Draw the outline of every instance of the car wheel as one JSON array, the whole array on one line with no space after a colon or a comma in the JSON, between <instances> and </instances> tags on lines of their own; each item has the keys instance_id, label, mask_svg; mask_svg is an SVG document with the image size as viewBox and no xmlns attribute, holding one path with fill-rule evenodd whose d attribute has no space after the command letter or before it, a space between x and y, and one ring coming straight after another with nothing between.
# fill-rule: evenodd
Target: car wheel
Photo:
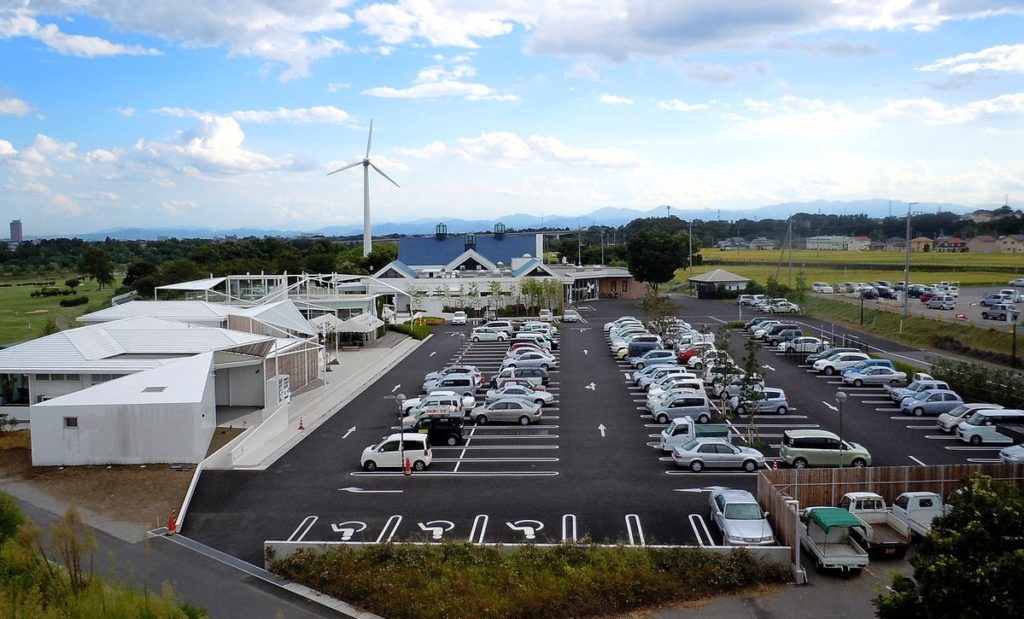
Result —
<instances>
[{"instance_id":1,"label":"car wheel","mask_svg":"<svg viewBox=\"0 0 1024 619\"><path fill-rule=\"evenodd\" d=\"M915 407L912 412L913 412L913 415L919 417L923 415L924 411L925 410L921 407Z\"/></svg>"},{"instance_id":2,"label":"car wheel","mask_svg":"<svg viewBox=\"0 0 1024 619\"><path fill-rule=\"evenodd\" d=\"M377 470L377 464L372 460L367 460L363 466L364 470L371 472Z\"/></svg>"},{"instance_id":3,"label":"car wheel","mask_svg":"<svg viewBox=\"0 0 1024 619\"><path fill-rule=\"evenodd\" d=\"M422 471L426 469L426 464L421 460L417 460L413 465L413 469L416 471Z\"/></svg>"},{"instance_id":4,"label":"car wheel","mask_svg":"<svg viewBox=\"0 0 1024 619\"><path fill-rule=\"evenodd\" d=\"M453 434L448 436L447 435L446 442L448 446L454 446L458 444L459 442L459 437Z\"/></svg>"},{"instance_id":5,"label":"car wheel","mask_svg":"<svg viewBox=\"0 0 1024 619\"><path fill-rule=\"evenodd\" d=\"M703 470L704 466L702 462L698 460L693 460L695 461L691 461L689 468L695 473L699 472Z\"/></svg>"},{"instance_id":6,"label":"car wheel","mask_svg":"<svg viewBox=\"0 0 1024 619\"><path fill-rule=\"evenodd\" d=\"M545 401L542 399L537 399L533 402L539 406L543 406L545 405Z\"/></svg>"},{"instance_id":7,"label":"car wheel","mask_svg":"<svg viewBox=\"0 0 1024 619\"><path fill-rule=\"evenodd\" d=\"M524 415L519 418L519 424L524 426L529 425L530 421L529 417L525 415Z\"/></svg>"},{"instance_id":8,"label":"car wheel","mask_svg":"<svg viewBox=\"0 0 1024 619\"><path fill-rule=\"evenodd\" d=\"M745 415L746 410L744 406L740 405L734 410L736 414L741 416Z\"/></svg>"},{"instance_id":9,"label":"car wheel","mask_svg":"<svg viewBox=\"0 0 1024 619\"><path fill-rule=\"evenodd\" d=\"M854 468L862 468L866 466L866 461L861 458L857 458L851 461L851 466Z\"/></svg>"},{"instance_id":10,"label":"car wheel","mask_svg":"<svg viewBox=\"0 0 1024 619\"><path fill-rule=\"evenodd\" d=\"M666 414L662 413L663 414L658 415L657 420L658 423L664 424L668 422L668 417Z\"/></svg>"},{"instance_id":11,"label":"car wheel","mask_svg":"<svg viewBox=\"0 0 1024 619\"><path fill-rule=\"evenodd\" d=\"M784 415L788 412L788 408L785 406L779 406L776 412L780 415Z\"/></svg>"},{"instance_id":12,"label":"car wheel","mask_svg":"<svg viewBox=\"0 0 1024 619\"><path fill-rule=\"evenodd\" d=\"M707 423L710 421L710 416L706 414L703 414L698 417L697 422L702 424Z\"/></svg>"},{"instance_id":13,"label":"car wheel","mask_svg":"<svg viewBox=\"0 0 1024 619\"><path fill-rule=\"evenodd\" d=\"M753 472L757 470L757 465L756 461L752 460L747 460L743 462L742 468L747 472Z\"/></svg>"},{"instance_id":14,"label":"car wheel","mask_svg":"<svg viewBox=\"0 0 1024 619\"><path fill-rule=\"evenodd\" d=\"M718 395L719 399L723 399L727 398L728 394L728 391L722 390Z\"/></svg>"},{"instance_id":15,"label":"car wheel","mask_svg":"<svg viewBox=\"0 0 1024 619\"><path fill-rule=\"evenodd\" d=\"M504 336L498 336L497 341L502 342L506 340L506 337Z\"/></svg>"},{"instance_id":16,"label":"car wheel","mask_svg":"<svg viewBox=\"0 0 1024 619\"><path fill-rule=\"evenodd\" d=\"M982 439L980 435L973 435L970 439L969 443L973 446L978 446L982 444Z\"/></svg>"},{"instance_id":17,"label":"car wheel","mask_svg":"<svg viewBox=\"0 0 1024 619\"><path fill-rule=\"evenodd\" d=\"M488 419L486 415L478 415L476 418L476 424L479 425L486 425L488 421Z\"/></svg>"},{"instance_id":18,"label":"car wheel","mask_svg":"<svg viewBox=\"0 0 1024 619\"><path fill-rule=\"evenodd\" d=\"M546 364L541 364L541 366L540 367L546 371L550 368L549 367L548 364L544 363Z\"/></svg>"},{"instance_id":19,"label":"car wheel","mask_svg":"<svg viewBox=\"0 0 1024 619\"><path fill-rule=\"evenodd\" d=\"M802 458L798 458L793 461L793 468L800 470L807 468L808 463L806 459Z\"/></svg>"},{"instance_id":20,"label":"car wheel","mask_svg":"<svg viewBox=\"0 0 1024 619\"><path fill-rule=\"evenodd\" d=\"M899 381L897 380L891 380L889 384L890 386L895 388L899 383Z\"/></svg>"},{"instance_id":21,"label":"car wheel","mask_svg":"<svg viewBox=\"0 0 1024 619\"><path fill-rule=\"evenodd\" d=\"M773 346L777 346L779 342L777 339L773 339L770 341L770 345Z\"/></svg>"},{"instance_id":22,"label":"car wheel","mask_svg":"<svg viewBox=\"0 0 1024 619\"><path fill-rule=\"evenodd\" d=\"M830 366L826 366L824 370L824 373L829 376L830 376L834 375L836 371L834 367Z\"/></svg>"},{"instance_id":23,"label":"car wheel","mask_svg":"<svg viewBox=\"0 0 1024 619\"><path fill-rule=\"evenodd\" d=\"M698 370L702 370L703 368L703 364L702 362L698 362L694 365L694 369Z\"/></svg>"},{"instance_id":24,"label":"car wheel","mask_svg":"<svg viewBox=\"0 0 1024 619\"><path fill-rule=\"evenodd\" d=\"M639 370L643 370L645 366L644 363L638 363L637 365L637 369Z\"/></svg>"},{"instance_id":25,"label":"car wheel","mask_svg":"<svg viewBox=\"0 0 1024 619\"><path fill-rule=\"evenodd\" d=\"M474 336L472 339L473 342L479 342L480 340L481 339L477 336Z\"/></svg>"}]
</instances>

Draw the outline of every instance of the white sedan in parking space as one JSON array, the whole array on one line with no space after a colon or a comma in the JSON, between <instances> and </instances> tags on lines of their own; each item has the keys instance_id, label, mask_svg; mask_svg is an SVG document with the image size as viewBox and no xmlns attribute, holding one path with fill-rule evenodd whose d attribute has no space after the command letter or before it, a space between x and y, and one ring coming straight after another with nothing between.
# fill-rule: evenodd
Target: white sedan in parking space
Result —
<instances>
[{"instance_id":1,"label":"white sedan in parking space","mask_svg":"<svg viewBox=\"0 0 1024 619\"><path fill-rule=\"evenodd\" d=\"M505 360L502 364L502 368L513 367L539 367L545 369L556 368L557 362L554 357L540 353L530 351Z\"/></svg>"},{"instance_id":2,"label":"white sedan in parking space","mask_svg":"<svg viewBox=\"0 0 1024 619\"><path fill-rule=\"evenodd\" d=\"M801 336L789 341L780 343L779 348L780 351L791 353L806 353L810 354L819 352L822 348L824 344L820 338L809 336Z\"/></svg>"},{"instance_id":3,"label":"white sedan in parking space","mask_svg":"<svg viewBox=\"0 0 1024 619\"><path fill-rule=\"evenodd\" d=\"M864 353L841 353L825 359L821 359L813 363L813 369L819 372L830 376L835 374L862 361L870 359L868 355Z\"/></svg>"},{"instance_id":4,"label":"white sedan in parking space","mask_svg":"<svg viewBox=\"0 0 1024 619\"><path fill-rule=\"evenodd\" d=\"M466 325L468 317L466 311L457 311L452 315L451 324L454 325Z\"/></svg>"},{"instance_id":5,"label":"white sedan in parking space","mask_svg":"<svg viewBox=\"0 0 1024 619\"><path fill-rule=\"evenodd\" d=\"M574 323L579 321L580 317L576 310L569 308L571 309L565 309L561 318L562 322L566 322L567 323L572 322Z\"/></svg>"},{"instance_id":6,"label":"white sedan in parking space","mask_svg":"<svg viewBox=\"0 0 1024 619\"><path fill-rule=\"evenodd\" d=\"M716 487L710 492L709 500L711 518L721 533L724 545L771 545L775 543L773 532L764 512L751 493L745 490Z\"/></svg>"},{"instance_id":7,"label":"white sedan in parking space","mask_svg":"<svg viewBox=\"0 0 1024 619\"><path fill-rule=\"evenodd\" d=\"M554 395L546 390L539 390L520 385L510 383L499 389L489 389L486 394L485 401L489 403L504 399L511 399L516 398L542 405L548 405L552 403L554 399Z\"/></svg>"},{"instance_id":8,"label":"white sedan in parking space","mask_svg":"<svg viewBox=\"0 0 1024 619\"><path fill-rule=\"evenodd\" d=\"M848 385L859 387L866 385L890 385L894 387L906 382L906 373L884 366L863 367L860 371L853 371L843 374L843 382Z\"/></svg>"},{"instance_id":9,"label":"white sedan in parking space","mask_svg":"<svg viewBox=\"0 0 1024 619\"><path fill-rule=\"evenodd\" d=\"M773 302L768 308L768 313L798 313L801 311L799 306L788 301Z\"/></svg>"}]
</instances>

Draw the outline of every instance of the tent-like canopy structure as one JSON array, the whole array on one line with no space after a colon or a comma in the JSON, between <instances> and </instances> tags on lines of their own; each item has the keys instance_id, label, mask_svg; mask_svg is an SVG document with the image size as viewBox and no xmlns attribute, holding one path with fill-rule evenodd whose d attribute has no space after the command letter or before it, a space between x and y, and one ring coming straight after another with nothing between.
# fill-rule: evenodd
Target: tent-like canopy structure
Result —
<instances>
[{"instance_id":1,"label":"tent-like canopy structure","mask_svg":"<svg viewBox=\"0 0 1024 619\"><path fill-rule=\"evenodd\" d=\"M377 318L367 313L363 313L355 316L343 322L338 329L339 332L361 333L369 333L383 326L384 322Z\"/></svg>"}]
</instances>

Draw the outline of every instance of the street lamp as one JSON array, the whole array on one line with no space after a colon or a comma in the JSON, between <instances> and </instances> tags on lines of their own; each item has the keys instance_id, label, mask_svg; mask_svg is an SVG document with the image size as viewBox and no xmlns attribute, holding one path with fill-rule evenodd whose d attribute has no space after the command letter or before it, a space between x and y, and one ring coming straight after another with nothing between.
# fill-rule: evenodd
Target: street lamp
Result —
<instances>
[{"instance_id":1,"label":"street lamp","mask_svg":"<svg viewBox=\"0 0 1024 619\"><path fill-rule=\"evenodd\" d=\"M461 340L460 349L459 359L459 363L462 363L465 351L466 345L466 336L464 332L459 332L459 336Z\"/></svg>"},{"instance_id":2,"label":"street lamp","mask_svg":"<svg viewBox=\"0 0 1024 619\"><path fill-rule=\"evenodd\" d=\"M839 437L840 441L839 454L839 467L842 468L843 464L843 451L845 446L843 432L843 405L848 396L844 391L836 391L835 398L838 404L839 424Z\"/></svg>"},{"instance_id":3,"label":"street lamp","mask_svg":"<svg viewBox=\"0 0 1024 619\"><path fill-rule=\"evenodd\" d=\"M404 394L400 393L395 396L395 399L398 405L398 420L400 439L400 462L404 469L405 456L404 451L404 430L403 426L404 410L403 411L404 403L407 399Z\"/></svg>"}]
</instances>

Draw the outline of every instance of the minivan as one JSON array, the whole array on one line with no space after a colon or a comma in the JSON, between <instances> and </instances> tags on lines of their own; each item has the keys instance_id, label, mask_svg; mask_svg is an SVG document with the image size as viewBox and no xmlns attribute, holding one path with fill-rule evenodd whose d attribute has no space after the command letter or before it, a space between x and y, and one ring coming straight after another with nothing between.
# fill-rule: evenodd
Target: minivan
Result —
<instances>
[{"instance_id":1,"label":"minivan","mask_svg":"<svg viewBox=\"0 0 1024 619\"><path fill-rule=\"evenodd\" d=\"M441 390L450 391L467 396L475 397L476 392L479 385L474 377L469 374L451 374L432 381L425 382L422 389L428 393Z\"/></svg>"},{"instance_id":2,"label":"minivan","mask_svg":"<svg viewBox=\"0 0 1024 619\"><path fill-rule=\"evenodd\" d=\"M625 350L624 353L621 349L617 355L620 359L626 358L639 357L651 350L659 349L661 345L657 342L642 341L640 342L631 342Z\"/></svg>"},{"instance_id":3,"label":"minivan","mask_svg":"<svg viewBox=\"0 0 1024 619\"><path fill-rule=\"evenodd\" d=\"M711 415L710 404L707 397L704 393L695 390L691 392L682 392L674 398L663 401L651 411L651 417L659 423L667 423L671 419L679 417L689 417L700 423L706 423L710 421Z\"/></svg>"},{"instance_id":4,"label":"minivan","mask_svg":"<svg viewBox=\"0 0 1024 619\"><path fill-rule=\"evenodd\" d=\"M1024 424L1024 410L1016 409L1010 409L996 410L988 409L974 412L957 426L956 435L963 441L975 446L989 443L1000 444L1013 444L1013 439L997 431L997 424Z\"/></svg>"},{"instance_id":5,"label":"minivan","mask_svg":"<svg viewBox=\"0 0 1024 619\"><path fill-rule=\"evenodd\" d=\"M414 432L428 436L431 442L443 443L450 446L462 445L465 436L464 425L465 421L463 415L459 414L455 415L442 413L428 413L423 415L410 427L403 428L403 432Z\"/></svg>"},{"instance_id":6,"label":"minivan","mask_svg":"<svg viewBox=\"0 0 1024 619\"><path fill-rule=\"evenodd\" d=\"M936 295L929 299L926 305L927 309L951 310L955 309L956 301L951 295L947 295Z\"/></svg>"},{"instance_id":7,"label":"minivan","mask_svg":"<svg viewBox=\"0 0 1024 619\"><path fill-rule=\"evenodd\" d=\"M801 469L811 466L848 466L857 468L871 465L871 454L859 444L841 440L837 435L829 431L812 429L803 430L791 429L784 431L780 455L781 461L795 468Z\"/></svg>"},{"instance_id":8,"label":"minivan","mask_svg":"<svg viewBox=\"0 0 1024 619\"><path fill-rule=\"evenodd\" d=\"M778 323L766 329L761 337L762 340L766 341L770 341L780 333L785 330L799 329L799 326L791 323Z\"/></svg>"},{"instance_id":9,"label":"minivan","mask_svg":"<svg viewBox=\"0 0 1024 619\"><path fill-rule=\"evenodd\" d=\"M360 466L367 471L373 471L379 468L402 468L404 464L403 457L410 461L410 466L413 470L421 471L427 468L432 462L431 445L428 435L416 433L398 433L390 435L376 445L372 445L363 450Z\"/></svg>"},{"instance_id":10,"label":"minivan","mask_svg":"<svg viewBox=\"0 0 1024 619\"><path fill-rule=\"evenodd\" d=\"M503 387L508 382L513 381L520 382L525 381L531 385L547 385L549 381L548 372L542 368L536 367L509 367L502 370L491 378L491 386L497 388Z\"/></svg>"}]
</instances>

